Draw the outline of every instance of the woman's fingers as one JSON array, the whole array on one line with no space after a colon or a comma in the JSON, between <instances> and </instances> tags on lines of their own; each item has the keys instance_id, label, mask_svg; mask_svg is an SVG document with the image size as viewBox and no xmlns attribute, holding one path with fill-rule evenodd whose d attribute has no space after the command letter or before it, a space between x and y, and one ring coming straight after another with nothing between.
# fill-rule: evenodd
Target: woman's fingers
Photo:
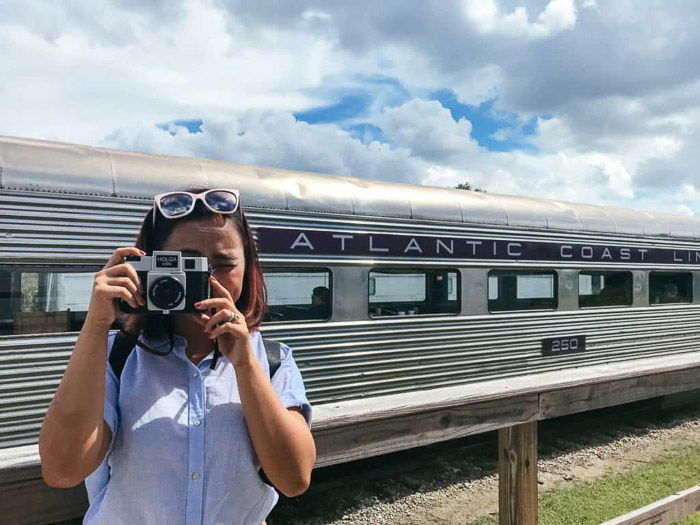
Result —
<instances>
[{"instance_id":1,"label":"woman's fingers","mask_svg":"<svg viewBox=\"0 0 700 525\"><path fill-rule=\"evenodd\" d=\"M196 314L192 314L197 323L201 326L203 330L210 317L209 315L202 313L194 313Z\"/></svg>"},{"instance_id":2,"label":"woman's fingers","mask_svg":"<svg viewBox=\"0 0 700 525\"><path fill-rule=\"evenodd\" d=\"M205 332L211 338L215 338L222 334L227 333L237 336L247 336L247 327L244 323L229 323L232 313L235 313L239 319L244 319L243 314L236 308L230 292L217 280L211 275L210 280L213 297L201 301L193 305L199 310L217 310L211 316L201 313L199 319Z\"/></svg>"},{"instance_id":3,"label":"woman's fingers","mask_svg":"<svg viewBox=\"0 0 700 525\"><path fill-rule=\"evenodd\" d=\"M144 294L143 286L137 273L133 266L127 263L123 263L116 266L112 267L105 271L105 275L111 278L122 277L128 277L134 284L138 288L139 293Z\"/></svg>"},{"instance_id":4,"label":"woman's fingers","mask_svg":"<svg viewBox=\"0 0 700 525\"><path fill-rule=\"evenodd\" d=\"M207 334L210 339L213 339L220 336L224 334L229 334L235 336L233 337L247 338L249 334L247 328L244 324L236 323L225 323L215 328Z\"/></svg>"},{"instance_id":5,"label":"woman's fingers","mask_svg":"<svg viewBox=\"0 0 700 525\"><path fill-rule=\"evenodd\" d=\"M122 299L134 308L139 308L139 304L134 296L127 288L120 286L113 286L105 284L104 289L108 295L114 299Z\"/></svg>"},{"instance_id":6,"label":"woman's fingers","mask_svg":"<svg viewBox=\"0 0 700 525\"><path fill-rule=\"evenodd\" d=\"M105 269L115 266L122 263L125 257L130 255L139 256L145 255L145 252L135 247L120 247L122 248L117 248L111 256L104 268Z\"/></svg>"},{"instance_id":7,"label":"woman's fingers","mask_svg":"<svg viewBox=\"0 0 700 525\"><path fill-rule=\"evenodd\" d=\"M96 284L108 287L113 287L122 288L127 294L135 300L127 302L135 308L146 304L144 294L138 276L133 268L127 264L123 264L111 268L98 273L96 277Z\"/></svg>"},{"instance_id":8,"label":"woman's fingers","mask_svg":"<svg viewBox=\"0 0 700 525\"><path fill-rule=\"evenodd\" d=\"M235 311L239 313L233 304L231 300L225 298L219 297L214 298L206 299L194 304L195 308L199 310L207 310L212 308L216 308L217 310L225 308Z\"/></svg>"},{"instance_id":9,"label":"woman's fingers","mask_svg":"<svg viewBox=\"0 0 700 525\"><path fill-rule=\"evenodd\" d=\"M128 277L111 277L105 280L107 285L116 286L122 286L128 289L133 295L137 295L139 293L138 286Z\"/></svg>"},{"instance_id":10,"label":"woman's fingers","mask_svg":"<svg viewBox=\"0 0 700 525\"><path fill-rule=\"evenodd\" d=\"M220 324L225 323L230 321L231 317L232 310L224 309L219 311L208 320L204 326L204 332L210 332ZM236 313L236 315L240 318L240 314Z\"/></svg>"},{"instance_id":11,"label":"woman's fingers","mask_svg":"<svg viewBox=\"0 0 700 525\"><path fill-rule=\"evenodd\" d=\"M233 303L232 297L229 291L214 277L210 275L210 282L212 289L216 294L218 296L227 299Z\"/></svg>"},{"instance_id":12,"label":"woman's fingers","mask_svg":"<svg viewBox=\"0 0 700 525\"><path fill-rule=\"evenodd\" d=\"M112 282L108 281L107 284L112 285L118 285L127 288L140 306L145 306L147 303L142 293L138 289L131 279L125 277L115 279L116 282Z\"/></svg>"}]
</instances>

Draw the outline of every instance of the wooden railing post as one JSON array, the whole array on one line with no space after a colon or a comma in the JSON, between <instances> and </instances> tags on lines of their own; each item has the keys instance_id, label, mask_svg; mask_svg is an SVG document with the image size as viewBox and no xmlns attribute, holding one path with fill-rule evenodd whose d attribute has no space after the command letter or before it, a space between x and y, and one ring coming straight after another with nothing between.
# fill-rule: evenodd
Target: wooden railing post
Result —
<instances>
[{"instance_id":1,"label":"wooden railing post","mask_svg":"<svg viewBox=\"0 0 700 525\"><path fill-rule=\"evenodd\" d=\"M526 423L500 429L498 438L499 444L499 458L498 462L499 484L499 525L537 525L538 497L537 468L537 421Z\"/></svg>"}]
</instances>

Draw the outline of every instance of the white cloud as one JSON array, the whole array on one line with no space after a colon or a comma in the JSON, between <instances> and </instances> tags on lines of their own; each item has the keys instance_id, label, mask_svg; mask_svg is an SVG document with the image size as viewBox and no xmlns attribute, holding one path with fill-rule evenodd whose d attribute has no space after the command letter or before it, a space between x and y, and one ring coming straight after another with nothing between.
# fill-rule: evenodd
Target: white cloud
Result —
<instances>
[{"instance_id":1,"label":"white cloud","mask_svg":"<svg viewBox=\"0 0 700 525\"><path fill-rule=\"evenodd\" d=\"M342 70L330 42L317 39L312 35L276 33L251 40L244 28L232 35L220 9L203 0L188 0L182 6L183 16L156 20L110 5L97 9L86 3L72 4L72 11L59 11L53 2L47 4L48 14L58 20L55 24L28 22L35 16L41 21L40 10L0 21L0 48L13 51L2 55L0 65L3 77L13 79L3 85L4 104L0 106L1 133L44 137L92 143L119 127L220 114L235 109L303 109L314 103L306 92L321 85L325 76ZM12 2L3 12L23 12L24 2ZM111 36L115 27L122 27L124 37L115 40ZM86 16L99 11L99 20L81 23Z\"/></svg>"},{"instance_id":2,"label":"white cloud","mask_svg":"<svg viewBox=\"0 0 700 525\"><path fill-rule=\"evenodd\" d=\"M528 11L525 7L520 6L515 8L511 13L503 14L496 0L466 0L464 9L467 17L474 25L477 30L484 33L495 33L510 37L523 37L529 39L544 39L573 27L576 22L576 8L573 0L551 0L537 17L536 22L530 22Z\"/></svg>"},{"instance_id":3,"label":"white cloud","mask_svg":"<svg viewBox=\"0 0 700 525\"><path fill-rule=\"evenodd\" d=\"M689 207L685 205L681 204L675 206L672 210L672 212L676 214L690 216L694 216L694 214L693 210Z\"/></svg>"},{"instance_id":4,"label":"white cloud","mask_svg":"<svg viewBox=\"0 0 700 525\"><path fill-rule=\"evenodd\" d=\"M591 158L591 162L592 166L597 167L609 180L607 187L617 195L629 198L634 198L634 191L632 183L632 178L621 160L612 158L606 155L598 154L594 154Z\"/></svg>"},{"instance_id":5,"label":"white cloud","mask_svg":"<svg viewBox=\"0 0 700 525\"><path fill-rule=\"evenodd\" d=\"M333 126L310 125L305 122L296 121L291 114L279 111L248 110L222 117L205 120L201 127L202 133L190 133L185 127L171 126L167 131L153 126L118 129L102 143L107 146L150 152L228 160L243 163L342 175L358 175L370 178L408 182L419 180L421 173L421 163L410 159L410 152L403 148L390 148L377 142L364 145L358 140Z\"/></svg>"},{"instance_id":6,"label":"white cloud","mask_svg":"<svg viewBox=\"0 0 700 525\"><path fill-rule=\"evenodd\" d=\"M470 137L472 127L470 122L465 118L455 121L448 110L436 101L426 101L414 99L396 108L388 108L376 120L378 124L396 145L411 150L415 156L428 160L439 160L446 162L453 158L470 154L479 147Z\"/></svg>"},{"instance_id":7,"label":"white cloud","mask_svg":"<svg viewBox=\"0 0 700 525\"><path fill-rule=\"evenodd\" d=\"M684 184L679 191L679 198L684 201L695 201L700 200L700 187L692 184Z\"/></svg>"}]
</instances>

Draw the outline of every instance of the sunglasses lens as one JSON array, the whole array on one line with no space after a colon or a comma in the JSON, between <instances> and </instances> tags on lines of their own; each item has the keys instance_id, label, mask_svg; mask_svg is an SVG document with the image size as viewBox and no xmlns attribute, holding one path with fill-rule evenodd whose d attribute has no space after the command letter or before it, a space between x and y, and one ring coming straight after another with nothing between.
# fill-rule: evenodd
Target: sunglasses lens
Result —
<instances>
[{"instance_id":1,"label":"sunglasses lens","mask_svg":"<svg viewBox=\"0 0 700 525\"><path fill-rule=\"evenodd\" d=\"M193 204L193 199L190 195L183 193L173 193L161 198L160 203L161 211L165 217L176 217L185 213L190 209Z\"/></svg>"},{"instance_id":2,"label":"sunglasses lens","mask_svg":"<svg viewBox=\"0 0 700 525\"><path fill-rule=\"evenodd\" d=\"M238 199L235 194L228 191L215 191L208 193L205 197L206 203L214 210L221 213L232 213L238 208Z\"/></svg>"}]
</instances>

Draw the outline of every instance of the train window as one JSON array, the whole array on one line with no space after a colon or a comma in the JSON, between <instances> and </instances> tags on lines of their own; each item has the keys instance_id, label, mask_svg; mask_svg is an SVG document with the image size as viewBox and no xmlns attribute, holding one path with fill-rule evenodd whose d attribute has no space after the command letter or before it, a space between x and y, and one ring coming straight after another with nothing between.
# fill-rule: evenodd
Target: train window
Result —
<instances>
[{"instance_id":1,"label":"train window","mask_svg":"<svg viewBox=\"0 0 700 525\"><path fill-rule=\"evenodd\" d=\"M692 302L692 273L655 272L649 273L649 282L650 304L687 303Z\"/></svg>"},{"instance_id":2,"label":"train window","mask_svg":"<svg viewBox=\"0 0 700 525\"><path fill-rule=\"evenodd\" d=\"M555 309L557 305L557 281L555 272L534 271L491 270L488 276L488 305L489 311L502 311L540 309Z\"/></svg>"},{"instance_id":3,"label":"train window","mask_svg":"<svg viewBox=\"0 0 700 525\"><path fill-rule=\"evenodd\" d=\"M370 271L369 278L369 313L370 317L410 315L445 314L459 314L459 273L455 270L433 269L426 270L406 269L383 269Z\"/></svg>"},{"instance_id":4,"label":"train window","mask_svg":"<svg viewBox=\"0 0 700 525\"><path fill-rule=\"evenodd\" d=\"M276 322L310 320L328 320L331 315L331 274L329 270L321 269L286 269L264 269L264 275L267 289L268 301L268 310L265 318L266 322Z\"/></svg>"},{"instance_id":5,"label":"train window","mask_svg":"<svg viewBox=\"0 0 700 525\"><path fill-rule=\"evenodd\" d=\"M631 272L587 272L579 272L579 307L592 307L609 306L632 305L632 276Z\"/></svg>"},{"instance_id":6,"label":"train window","mask_svg":"<svg viewBox=\"0 0 700 525\"><path fill-rule=\"evenodd\" d=\"M62 273L45 271L13 270L0 270L0 335L29 334L80 331L85 319L92 292L94 273Z\"/></svg>"}]
</instances>

